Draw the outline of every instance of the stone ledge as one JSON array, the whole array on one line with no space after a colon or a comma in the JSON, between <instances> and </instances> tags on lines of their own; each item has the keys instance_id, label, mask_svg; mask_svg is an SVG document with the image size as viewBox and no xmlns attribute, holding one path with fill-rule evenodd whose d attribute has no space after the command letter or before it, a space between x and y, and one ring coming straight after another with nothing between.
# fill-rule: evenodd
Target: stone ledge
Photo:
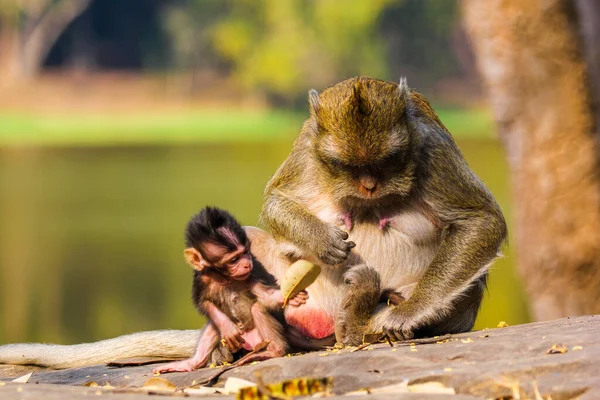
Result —
<instances>
[{"instance_id":1,"label":"stone ledge","mask_svg":"<svg viewBox=\"0 0 600 400\"><path fill-rule=\"evenodd\" d=\"M219 377L218 386L231 376L253 381L258 371L264 382L269 383L303 376L320 377L333 377L335 394L340 395L362 389L375 389L406 381L409 385L431 382L438 382L460 394L462 398L516 398L517 393L523 398L536 399L536 389L545 400L549 395L553 400L574 398L591 399L600 398L600 316L584 316L453 335L450 340L439 343L391 347L387 344L377 344L356 352L345 349L337 352L323 351L276 359L228 370ZM30 367L0 366L0 381L8 382L12 377L35 371L28 384L21 385L23 393L37 390L42 387L31 384L53 384L51 392L61 390L54 385L80 386L92 380L103 386L107 383L116 387L141 387L152 375L152 365L118 368L101 366L56 371ZM185 387L201 382L214 375L220 369L207 368L191 373L176 373L160 375L178 386ZM413 398L428 399L447 398L447 395L398 393L389 398ZM14 383L0 387L0 398L10 398L9 393L15 394ZM63 398L83 396L82 391L91 388L65 389ZM547 354L555 344L563 344L566 353ZM389 396L382 393L375 397L382 398ZM372 397L365 393L356 397Z\"/></svg>"}]
</instances>

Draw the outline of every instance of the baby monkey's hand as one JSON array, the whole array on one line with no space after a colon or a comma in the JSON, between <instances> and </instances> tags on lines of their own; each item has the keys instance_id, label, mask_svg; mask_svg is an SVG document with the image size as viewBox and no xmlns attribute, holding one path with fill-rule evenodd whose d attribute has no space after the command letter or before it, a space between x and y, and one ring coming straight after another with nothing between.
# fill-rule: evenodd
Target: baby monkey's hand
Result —
<instances>
[{"instance_id":1,"label":"baby monkey's hand","mask_svg":"<svg viewBox=\"0 0 600 400\"><path fill-rule=\"evenodd\" d=\"M306 303L309 297L309 293L305 290L301 290L303 291L298 292L294 297L289 299L287 303L291 306L296 307L298 307Z\"/></svg>"}]
</instances>

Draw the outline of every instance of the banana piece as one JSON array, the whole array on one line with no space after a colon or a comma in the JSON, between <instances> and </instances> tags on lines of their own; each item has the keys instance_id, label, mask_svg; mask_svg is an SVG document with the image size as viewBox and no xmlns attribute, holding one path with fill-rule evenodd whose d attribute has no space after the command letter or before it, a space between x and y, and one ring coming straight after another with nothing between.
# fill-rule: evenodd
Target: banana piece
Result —
<instances>
[{"instance_id":1,"label":"banana piece","mask_svg":"<svg viewBox=\"0 0 600 400\"><path fill-rule=\"evenodd\" d=\"M321 272L321 267L305 260L298 260L290 266L281 282L280 289L284 298L283 307L284 309L287 304L288 299L293 297L300 291L305 289L315 281Z\"/></svg>"}]
</instances>

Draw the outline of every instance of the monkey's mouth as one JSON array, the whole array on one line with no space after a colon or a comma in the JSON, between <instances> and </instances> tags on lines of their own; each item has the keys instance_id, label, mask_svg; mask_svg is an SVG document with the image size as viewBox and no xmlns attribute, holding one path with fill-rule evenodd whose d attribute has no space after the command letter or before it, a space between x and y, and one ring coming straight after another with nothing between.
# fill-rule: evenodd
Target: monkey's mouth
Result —
<instances>
[{"instance_id":1,"label":"monkey's mouth","mask_svg":"<svg viewBox=\"0 0 600 400\"><path fill-rule=\"evenodd\" d=\"M239 281L243 281L248 279L249 278L251 274L251 270L246 273L242 275L237 275L234 279Z\"/></svg>"}]
</instances>

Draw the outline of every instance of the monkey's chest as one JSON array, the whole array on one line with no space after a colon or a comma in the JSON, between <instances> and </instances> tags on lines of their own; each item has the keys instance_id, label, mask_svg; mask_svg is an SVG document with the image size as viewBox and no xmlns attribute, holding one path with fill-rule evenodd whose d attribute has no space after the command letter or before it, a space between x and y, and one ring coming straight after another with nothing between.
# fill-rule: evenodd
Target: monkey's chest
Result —
<instances>
[{"instance_id":1,"label":"monkey's chest","mask_svg":"<svg viewBox=\"0 0 600 400\"><path fill-rule=\"evenodd\" d=\"M384 287L397 288L415 283L421 276L434 258L441 241L441 233L437 227L427 219L425 215L413 210L406 210L402 212L382 217L376 215L370 218L355 221L350 231L344 226L339 227L349 232L349 239L356 243L356 247L352 251L346 265L349 266L364 262L378 271L381 276Z\"/></svg>"}]
</instances>

